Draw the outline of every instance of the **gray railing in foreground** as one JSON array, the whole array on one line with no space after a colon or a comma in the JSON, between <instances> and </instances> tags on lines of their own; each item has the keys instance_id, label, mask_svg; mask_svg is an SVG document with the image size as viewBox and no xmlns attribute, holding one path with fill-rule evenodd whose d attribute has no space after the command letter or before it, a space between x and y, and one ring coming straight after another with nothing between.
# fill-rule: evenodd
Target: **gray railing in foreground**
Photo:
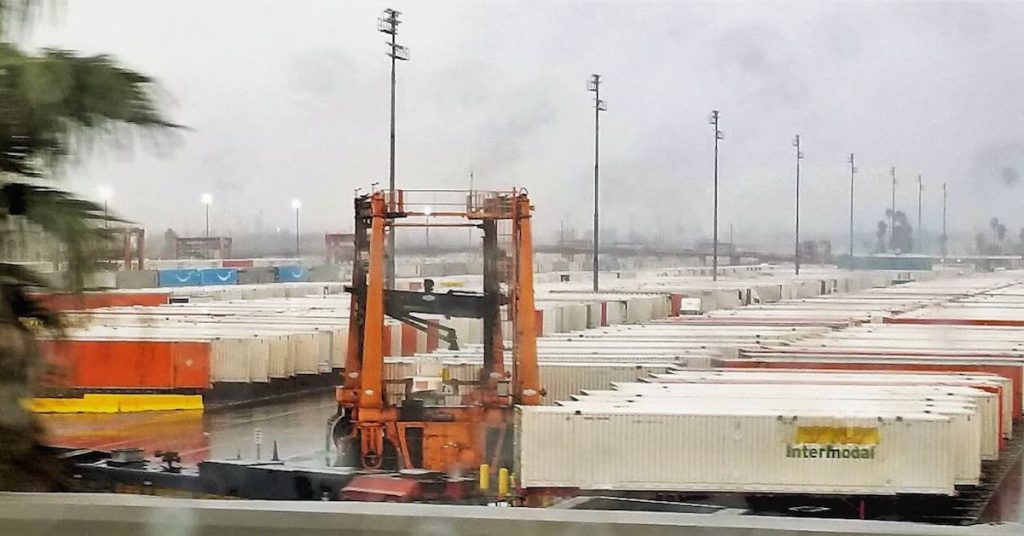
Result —
<instances>
[{"instance_id":1,"label":"gray railing in foreground","mask_svg":"<svg viewBox=\"0 0 1024 536\"><path fill-rule=\"evenodd\" d=\"M889 522L776 518L748 516L594 511L337 502L288 502L170 499L144 496L72 494L0 494L0 533L24 536L68 534L105 536L145 534L203 536L252 536L265 534L307 536L327 535L506 536L514 535L657 536L868 536L1018 536L1024 533L1023 525L1012 524L951 527Z\"/></svg>"}]
</instances>

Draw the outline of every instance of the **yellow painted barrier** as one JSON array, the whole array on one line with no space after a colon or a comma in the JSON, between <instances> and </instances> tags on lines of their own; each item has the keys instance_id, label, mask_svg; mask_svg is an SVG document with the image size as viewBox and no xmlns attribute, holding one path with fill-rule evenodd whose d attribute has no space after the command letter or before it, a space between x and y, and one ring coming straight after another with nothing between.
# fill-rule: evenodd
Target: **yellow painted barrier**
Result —
<instances>
[{"instance_id":1,"label":"yellow painted barrier","mask_svg":"<svg viewBox=\"0 0 1024 536\"><path fill-rule=\"evenodd\" d=\"M86 394L81 397L67 398L34 398L22 401L23 405L32 412L41 413L127 413L153 411L188 410L203 410L202 395L152 394Z\"/></svg>"},{"instance_id":2,"label":"yellow painted barrier","mask_svg":"<svg viewBox=\"0 0 1024 536\"><path fill-rule=\"evenodd\" d=\"M479 489L483 491L489 490L490 484L490 468L488 464L481 464L479 468Z\"/></svg>"},{"instance_id":3,"label":"yellow painted barrier","mask_svg":"<svg viewBox=\"0 0 1024 536\"><path fill-rule=\"evenodd\" d=\"M509 492L510 486L510 476L508 468L500 468L498 475L498 497L503 498L507 496Z\"/></svg>"}]
</instances>

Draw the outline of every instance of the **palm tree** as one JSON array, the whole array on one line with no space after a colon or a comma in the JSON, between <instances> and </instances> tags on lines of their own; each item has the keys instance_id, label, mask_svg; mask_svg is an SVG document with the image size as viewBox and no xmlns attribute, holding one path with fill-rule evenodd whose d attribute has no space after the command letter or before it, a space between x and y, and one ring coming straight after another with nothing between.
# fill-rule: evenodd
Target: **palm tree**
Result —
<instances>
[{"instance_id":1,"label":"palm tree","mask_svg":"<svg viewBox=\"0 0 1024 536\"><path fill-rule=\"evenodd\" d=\"M110 220L103 207L47 185L65 168L66 160L94 143L113 140L124 141L139 130L164 131L176 127L159 112L152 79L121 66L111 57L100 55L88 56L65 50L47 49L37 52L24 52L8 42L0 42L0 220L20 218L39 227L64 246L70 277L68 287L80 290L92 253L109 235L102 223ZM0 490L42 490L59 488L57 465L41 450L42 431L34 417L19 402L31 397L43 366L34 340L38 329L60 329L59 315L44 310L33 297L33 292L46 286L40 275L12 262L0 262ZM12 23L24 23L34 3L28 0L0 0L0 32L7 31Z\"/></svg>"},{"instance_id":2,"label":"palm tree","mask_svg":"<svg viewBox=\"0 0 1024 536\"><path fill-rule=\"evenodd\" d=\"M880 220L876 227L876 253L885 253L887 249L886 242L886 236L889 226L884 220Z\"/></svg>"}]
</instances>

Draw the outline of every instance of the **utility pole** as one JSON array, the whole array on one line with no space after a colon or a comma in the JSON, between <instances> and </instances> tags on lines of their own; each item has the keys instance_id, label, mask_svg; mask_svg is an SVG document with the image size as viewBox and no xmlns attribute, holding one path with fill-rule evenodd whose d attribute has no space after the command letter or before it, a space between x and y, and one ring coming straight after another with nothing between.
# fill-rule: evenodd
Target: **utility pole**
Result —
<instances>
[{"instance_id":1,"label":"utility pole","mask_svg":"<svg viewBox=\"0 0 1024 536\"><path fill-rule=\"evenodd\" d=\"M948 252L947 217L946 219L947 211L947 186L945 181L942 186L943 197L942 216L942 256L944 262Z\"/></svg>"},{"instance_id":2,"label":"utility pole","mask_svg":"<svg viewBox=\"0 0 1024 536\"><path fill-rule=\"evenodd\" d=\"M917 243L917 247L918 251L923 251L922 244L922 203L923 183L922 174L919 174L917 179L918 185L918 200L917 223L917 230L916 234L918 238Z\"/></svg>"},{"instance_id":3,"label":"utility pole","mask_svg":"<svg viewBox=\"0 0 1024 536\"><path fill-rule=\"evenodd\" d=\"M295 213L295 256L297 260L300 255L300 211L302 204L300 200L296 198L291 200L291 206Z\"/></svg>"},{"instance_id":4,"label":"utility pole","mask_svg":"<svg viewBox=\"0 0 1024 536\"><path fill-rule=\"evenodd\" d=\"M201 203L205 206L205 237L210 237L210 206L213 202L213 198L212 194L208 193L203 193L200 198Z\"/></svg>"},{"instance_id":5,"label":"utility pole","mask_svg":"<svg viewBox=\"0 0 1024 536\"><path fill-rule=\"evenodd\" d=\"M797 134L794 139L793 144L796 150L796 170L795 211L795 275L799 276L800 270L800 262L801 258L800 243L800 162L804 156L801 150L800 134Z\"/></svg>"},{"instance_id":6,"label":"utility pole","mask_svg":"<svg viewBox=\"0 0 1024 536\"><path fill-rule=\"evenodd\" d=\"M854 153L850 153L848 160L850 167L850 200L849 223L849 245L850 269L853 270L854 238L854 203L855 181L855 174L857 173L857 169L855 165L855 157Z\"/></svg>"},{"instance_id":7,"label":"utility pole","mask_svg":"<svg viewBox=\"0 0 1024 536\"><path fill-rule=\"evenodd\" d=\"M474 196L474 170L470 167L469 176L469 202L467 207L467 211L473 210L473 204L475 203ZM472 247L473 239L473 229L471 226L468 230L468 243L470 247Z\"/></svg>"},{"instance_id":8,"label":"utility pole","mask_svg":"<svg viewBox=\"0 0 1024 536\"><path fill-rule=\"evenodd\" d=\"M713 126L715 138L714 145L714 190L713 213L713 281L717 282L718 274L718 170L719 148L719 141L724 139L724 134L719 128L719 121L720 115L718 110L712 110L708 120L709 124Z\"/></svg>"},{"instance_id":9,"label":"utility pole","mask_svg":"<svg viewBox=\"0 0 1024 536\"><path fill-rule=\"evenodd\" d=\"M599 285L599 120L600 112L607 110L606 102L601 100L599 96L599 90L601 82L599 74L593 74L588 83L587 90L594 93L594 191L593 252L593 291L598 293Z\"/></svg>"},{"instance_id":10,"label":"utility pole","mask_svg":"<svg viewBox=\"0 0 1024 536\"><path fill-rule=\"evenodd\" d=\"M104 228L108 228L109 222L108 201L113 197L113 191L111 187L104 185L98 188L99 197L103 200L104 222Z\"/></svg>"},{"instance_id":11,"label":"utility pole","mask_svg":"<svg viewBox=\"0 0 1024 536\"><path fill-rule=\"evenodd\" d=\"M391 36L387 55L391 58L390 107L390 142L389 165L389 212L394 212L396 199L395 186L395 114L396 92L396 61L401 60L405 61L409 59L409 49L396 43L398 31L400 12L387 7L378 18L378 31ZM395 275L395 227L388 229L386 280L386 288L393 288Z\"/></svg>"},{"instance_id":12,"label":"utility pole","mask_svg":"<svg viewBox=\"0 0 1024 536\"><path fill-rule=\"evenodd\" d=\"M890 227L890 237L889 244L890 250L893 246L895 217L895 203L896 181L896 174L895 167L891 167L891 178L892 182L891 193Z\"/></svg>"}]
</instances>

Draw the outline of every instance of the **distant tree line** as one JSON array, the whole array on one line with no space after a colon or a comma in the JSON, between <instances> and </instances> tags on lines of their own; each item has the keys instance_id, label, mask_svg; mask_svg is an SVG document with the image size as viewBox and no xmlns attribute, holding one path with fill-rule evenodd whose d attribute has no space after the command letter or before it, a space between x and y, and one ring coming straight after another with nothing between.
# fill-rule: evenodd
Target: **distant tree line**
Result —
<instances>
[{"instance_id":1,"label":"distant tree line","mask_svg":"<svg viewBox=\"0 0 1024 536\"><path fill-rule=\"evenodd\" d=\"M878 221L876 228L876 253L908 253L913 251L914 245L914 230L904 212L898 210L894 212L889 208L885 212L885 219ZM886 220L893 221L891 231L890 225Z\"/></svg>"},{"instance_id":2,"label":"distant tree line","mask_svg":"<svg viewBox=\"0 0 1024 536\"><path fill-rule=\"evenodd\" d=\"M1016 254L1024 255L1024 226L1019 230L1017 243L1007 244L1006 238L1008 230L1005 224L1000 221L998 217L992 217L989 222L989 229L992 233L979 232L974 236L975 246L975 253L982 255Z\"/></svg>"}]
</instances>

